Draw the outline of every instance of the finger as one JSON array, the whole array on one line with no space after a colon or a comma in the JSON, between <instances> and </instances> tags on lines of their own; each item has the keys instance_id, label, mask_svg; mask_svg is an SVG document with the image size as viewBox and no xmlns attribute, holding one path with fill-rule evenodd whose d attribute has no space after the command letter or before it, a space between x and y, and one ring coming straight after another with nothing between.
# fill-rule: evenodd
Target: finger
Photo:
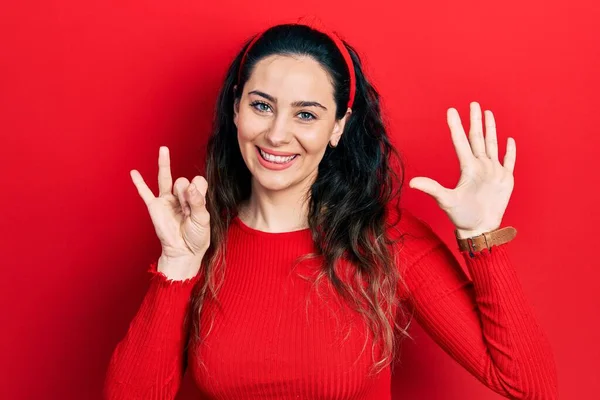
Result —
<instances>
[{"instance_id":1,"label":"finger","mask_svg":"<svg viewBox=\"0 0 600 400\"><path fill-rule=\"evenodd\" d=\"M191 183L186 189L184 194L189 204L191 212L190 215L196 215L205 210L205 201L198 188L194 183Z\"/></svg>"},{"instance_id":2,"label":"finger","mask_svg":"<svg viewBox=\"0 0 600 400\"><path fill-rule=\"evenodd\" d=\"M188 197L191 209L191 217L194 222L200 225L208 225L210 218L209 214L207 211L205 198L207 187L206 179L199 177L193 179L186 193L187 198Z\"/></svg>"},{"instance_id":3,"label":"finger","mask_svg":"<svg viewBox=\"0 0 600 400\"><path fill-rule=\"evenodd\" d=\"M480 105L476 102L470 102L470 126L469 139L473 155L476 157L487 157L486 152L484 138L483 134L482 117Z\"/></svg>"},{"instance_id":4,"label":"finger","mask_svg":"<svg viewBox=\"0 0 600 400\"><path fill-rule=\"evenodd\" d=\"M188 196L192 213L199 213L205 210L206 200L205 202L205 197L207 189L207 184L206 180L202 177L197 176L193 178L192 182L188 188L186 194Z\"/></svg>"},{"instance_id":5,"label":"finger","mask_svg":"<svg viewBox=\"0 0 600 400\"><path fill-rule=\"evenodd\" d=\"M189 203L185 195L185 190L189 187L190 183L188 179L184 177L180 177L175 181L174 186L173 193L178 199L183 214L187 216L191 212Z\"/></svg>"},{"instance_id":6,"label":"finger","mask_svg":"<svg viewBox=\"0 0 600 400\"><path fill-rule=\"evenodd\" d=\"M448 189L444 187L434 180L424 177L417 177L412 179L409 183L409 187L419 190L430 195L435 198L440 203Z\"/></svg>"},{"instance_id":7,"label":"finger","mask_svg":"<svg viewBox=\"0 0 600 400\"><path fill-rule=\"evenodd\" d=\"M461 168L461 170L471 162L473 158L473 154L464 130L457 110L453 108L449 108L447 111L447 120L451 133L452 140L454 145Z\"/></svg>"},{"instance_id":8,"label":"finger","mask_svg":"<svg viewBox=\"0 0 600 400\"><path fill-rule=\"evenodd\" d=\"M489 158L495 161L499 160L498 159L498 148L496 128L495 119L493 113L489 110L485 110L485 128L486 126L485 135L485 140L486 152Z\"/></svg>"},{"instance_id":9,"label":"finger","mask_svg":"<svg viewBox=\"0 0 600 400\"><path fill-rule=\"evenodd\" d=\"M170 167L170 156L168 147L162 145L159 150L159 158L158 162L159 166L158 180L159 186L159 196L171 194L172 190L172 179Z\"/></svg>"},{"instance_id":10,"label":"finger","mask_svg":"<svg viewBox=\"0 0 600 400\"><path fill-rule=\"evenodd\" d=\"M146 205L149 205L152 200L156 198L145 182L143 178L140 173L136 170L131 170L130 175L134 184L135 185L140 196L143 200Z\"/></svg>"},{"instance_id":11,"label":"finger","mask_svg":"<svg viewBox=\"0 0 600 400\"><path fill-rule=\"evenodd\" d=\"M192 183L194 183L200 192L203 197L205 197L207 192L208 187L208 183L204 177L200 176L196 176L192 179Z\"/></svg>"},{"instance_id":12,"label":"finger","mask_svg":"<svg viewBox=\"0 0 600 400\"><path fill-rule=\"evenodd\" d=\"M508 169L513 174L516 161L516 143L514 139L514 138L509 137L507 141L507 148L506 153L504 159L503 166Z\"/></svg>"}]
</instances>

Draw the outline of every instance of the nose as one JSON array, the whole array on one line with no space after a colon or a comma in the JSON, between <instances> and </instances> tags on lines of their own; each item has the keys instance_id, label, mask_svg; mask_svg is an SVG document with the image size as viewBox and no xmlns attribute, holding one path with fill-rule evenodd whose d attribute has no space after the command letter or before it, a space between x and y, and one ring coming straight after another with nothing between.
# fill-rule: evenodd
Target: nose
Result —
<instances>
[{"instance_id":1,"label":"nose","mask_svg":"<svg viewBox=\"0 0 600 400\"><path fill-rule=\"evenodd\" d=\"M264 138L268 141L268 143L274 147L282 146L291 142L293 135L291 128L291 124L288 118L282 113L272 120L272 124L269 128Z\"/></svg>"}]
</instances>

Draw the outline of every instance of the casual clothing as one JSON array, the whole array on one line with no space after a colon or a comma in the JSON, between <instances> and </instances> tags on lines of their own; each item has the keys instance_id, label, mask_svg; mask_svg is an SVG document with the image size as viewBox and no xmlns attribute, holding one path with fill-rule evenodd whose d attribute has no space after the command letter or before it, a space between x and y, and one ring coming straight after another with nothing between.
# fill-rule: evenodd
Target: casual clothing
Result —
<instances>
[{"instance_id":1,"label":"casual clothing","mask_svg":"<svg viewBox=\"0 0 600 400\"><path fill-rule=\"evenodd\" d=\"M361 318L346 305L328 285L322 285L318 294L301 275L312 276L319 268L318 260L307 260L293 267L298 257L315 251L309 229L283 233L267 233L250 228L236 217L228 230L225 280L217 295L222 308L212 301L205 302L200 316L203 341L186 352L184 348L189 328L184 322L193 285L200 277L183 282L168 280L152 266L152 277L149 289L123 340L119 343L112 357L105 385L105 393L108 399L174 399L182 377L185 358L196 383L206 399L346 399L379 400L390 399L391 369L387 367L374 378L367 375L372 363L372 339ZM538 325L520 284L515 267L509 257L510 242L470 256L461 252L472 279L467 277L449 249L427 225L405 210L399 223L390 233L394 237L405 234L395 247L400 272L409 290L398 284L398 293L424 330L452 357L489 388L510 398L557 399L556 369L552 352L544 334ZM339 271L350 271L348 263L342 262Z\"/></svg>"}]
</instances>

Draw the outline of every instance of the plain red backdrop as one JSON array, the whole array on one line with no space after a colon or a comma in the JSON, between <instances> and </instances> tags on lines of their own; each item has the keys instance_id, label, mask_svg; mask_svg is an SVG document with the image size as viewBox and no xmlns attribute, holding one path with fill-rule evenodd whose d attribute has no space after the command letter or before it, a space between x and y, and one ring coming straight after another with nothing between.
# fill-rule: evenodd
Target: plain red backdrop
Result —
<instances>
[{"instance_id":1,"label":"plain red backdrop","mask_svg":"<svg viewBox=\"0 0 600 400\"><path fill-rule=\"evenodd\" d=\"M137 309L148 283L147 266L161 251L148 214L129 177L129 169L138 169L156 191L158 147L165 144L171 148L173 176L193 177L200 168L217 90L228 64L245 40L264 26L315 13L359 50L369 76L380 90L390 131L407 161L407 178L424 174L452 188L460 174L446 122L446 109L455 106L468 130L468 104L473 100L495 113L503 158L507 136L517 139L516 185L503 224L516 226L520 234L510 246L523 286L556 352L562 400L598 398L598 322L599 264L594 248L598 239L598 185L600 33L598 4L592 1L427 1L419 2L275 1L239 2L167 1L82 2L66 1L22 1L2 5L0 28L3 52L0 58L1 188L0 206L1 240L0 399L98 399L109 356ZM407 344L393 387L396 399L498 399L444 353L416 326L416 342ZM404 203L454 247L451 223L431 198L406 186ZM192 399L188 379L181 399Z\"/></svg>"}]
</instances>

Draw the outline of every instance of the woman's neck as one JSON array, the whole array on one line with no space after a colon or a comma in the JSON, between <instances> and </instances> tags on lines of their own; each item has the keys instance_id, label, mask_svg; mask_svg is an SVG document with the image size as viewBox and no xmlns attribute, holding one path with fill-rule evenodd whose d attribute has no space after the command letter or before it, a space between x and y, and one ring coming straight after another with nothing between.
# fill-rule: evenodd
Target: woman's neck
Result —
<instances>
[{"instance_id":1,"label":"woman's neck","mask_svg":"<svg viewBox=\"0 0 600 400\"><path fill-rule=\"evenodd\" d=\"M247 225L252 228L257 230L274 233L287 232L308 228L308 204L307 193L310 193L310 188L295 187L291 187L285 190L275 191L269 191L257 184L253 178L252 187L252 192L249 200L240 206L238 217Z\"/></svg>"}]
</instances>

